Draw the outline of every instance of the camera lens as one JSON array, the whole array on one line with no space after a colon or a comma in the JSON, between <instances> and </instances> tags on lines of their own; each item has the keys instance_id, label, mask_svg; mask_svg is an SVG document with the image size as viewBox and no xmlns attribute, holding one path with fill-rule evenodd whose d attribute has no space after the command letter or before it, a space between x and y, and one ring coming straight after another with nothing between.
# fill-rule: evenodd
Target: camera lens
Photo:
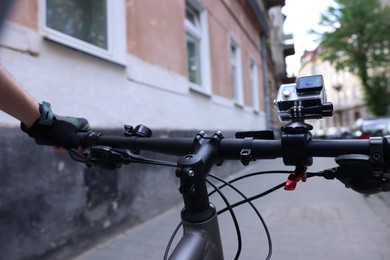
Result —
<instances>
[{"instance_id":1,"label":"camera lens","mask_svg":"<svg viewBox=\"0 0 390 260\"><path fill-rule=\"evenodd\" d=\"M323 80L322 75L312 75L314 76L310 76L302 77L298 78L296 88L298 94L316 93L317 92L321 91L323 87Z\"/></svg>"}]
</instances>

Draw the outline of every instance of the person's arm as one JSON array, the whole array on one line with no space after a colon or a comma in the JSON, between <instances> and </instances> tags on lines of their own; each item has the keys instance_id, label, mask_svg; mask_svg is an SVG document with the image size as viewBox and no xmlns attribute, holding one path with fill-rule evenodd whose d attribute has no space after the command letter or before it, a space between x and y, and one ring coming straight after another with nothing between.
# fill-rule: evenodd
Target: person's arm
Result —
<instances>
[{"instance_id":1,"label":"person's arm","mask_svg":"<svg viewBox=\"0 0 390 260\"><path fill-rule=\"evenodd\" d=\"M5 69L1 64L0 67L0 110L1 110L14 117L20 121L29 129L33 124L40 116L39 107L39 103L24 90L12 77Z\"/></svg>"},{"instance_id":2,"label":"person's arm","mask_svg":"<svg viewBox=\"0 0 390 260\"><path fill-rule=\"evenodd\" d=\"M46 102L40 104L21 87L4 68L4 67L0 65L0 110L1 110L21 121L21 130L26 133L31 137L39 144L58 146L66 148L79 148L80 142L77 136L77 132L85 132L90 130L88 121L86 119L73 117L66 117L57 115L52 112L50 104Z\"/></svg>"}]
</instances>

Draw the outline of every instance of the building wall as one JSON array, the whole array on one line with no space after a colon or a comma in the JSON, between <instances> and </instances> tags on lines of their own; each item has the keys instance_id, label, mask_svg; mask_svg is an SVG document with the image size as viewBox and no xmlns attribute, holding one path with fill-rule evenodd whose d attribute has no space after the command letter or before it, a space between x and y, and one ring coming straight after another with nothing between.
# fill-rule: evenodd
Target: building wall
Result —
<instances>
[{"instance_id":1,"label":"building wall","mask_svg":"<svg viewBox=\"0 0 390 260\"><path fill-rule=\"evenodd\" d=\"M267 90L268 94L266 103L268 104L268 117L269 125L274 129L278 129L287 122L281 122L278 118L276 109L272 102L276 99L277 93L281 84L295 82L295 78L289 78L286 72L286 64L285 57L292 54L285 54L284 51L288 44L292 44L291 40L288 40L293 36L289 35L285 35L283 31L283 26L286 16L281 13L281 6L273 6L268 11L270 19L270 24L273 30L270 30L266 45L268 45L267 56L268 54L267 69L267 80L268 88Z\"/></svg>"},{"instance_id":2,"label":"building wall","mask_svg":"<svg viewBox=\"0 0 390 260\"><path fill-rule=\"evenodd\" d=\"M260 50L259 33L258 29L248 15L242 12L235 12L241 8L239 1L216 1L208 0L206 4L208 8L210 16L209 20L210 26L210 38L212 61L213 88L215 94L228 99L233 99L233 92L230 71L230 49L229 42L231 37L239 41L241 52L241 58L243 79L244 91L244 102L246 106L251 107L252 103L249 75L249 63L251 58L256 63L258 70L258 81L261 86L260 90L264 88L261 84L263 78L261 56ZM263 91L259 91L259 101L261 105L261 111L264 111L264 100Z\"/></svg>"},{"instance_id":3,"label":"building wall","mask_svg":"<svg viewBox=\"0 0 390 260\"><path fill-rule=\"evenodd\" d=\"M38 31L39 26L38 21L38 0L21 0L17 1L14 1L12 12L10 15L9 20L13 21L21 25L33 30Z\"/></svg>"},{"instance_id":4,"label":"building wall","mask_svg":"<svg viewBox=\"0 0 390 260\"><path fill-rule=\"evenodd\" d=\"M142 1L132 0L127 2L127 52L144 61L171 71L180 75L186 76L187 72L186 62L186 52L184 24L184 18L185 3L181 0L165 1L167 2L148 0Z\"/></svg>"},{"instance_id":5,"label":"building wall","mask_svg":"<svg viewBox=\"0 0 390 260\"><path fill-rule=\"evenodd\" d=\"M282 15L280 6L274 7L269 10L270 19L272 23L273 29L270 33L270 40L272 56L275 64L274 70L278 77L287 73L285 69L286 65L283 53L283 46L284 42L283 35L284 37L283 30L283 25L285 17Z\"/></svg>"},{"instance_id":6,"label":"building wall","mask_svg":"<svg viewBox=\"0 0 390 260\"><path fill-rule=\"evenodd\" d=\"M16 7L2 38L1 62L24 88L40 101L45 100L50 102L55 112L87 117L93 127L119 127L126 123L144 123L154 128L165 129L225 129L250 130L264 128L265 122L261 59L258 42L258 29L246 15L240 3L219 1L205 1L204 4L208 11L210 46L212 88L211 95L202 95L193 90L187 80L187 71L184 20L184 0L178 0L166 2L148 0L142 1L126 1L126 31L127 35L126 46L127 52L124 67L45 39L39 34L39 29L37 0L31 1L22 0ZM229 39L232 35L240 43L244 97L244 107L237 106L232 99L233 93L230 71ZM252 106L251 91L249 81L249 57L256 62L258 70L260 113L254 113ZM16 121L1 113L0 124L17 125Z\"/></svg>"}]
</instances>

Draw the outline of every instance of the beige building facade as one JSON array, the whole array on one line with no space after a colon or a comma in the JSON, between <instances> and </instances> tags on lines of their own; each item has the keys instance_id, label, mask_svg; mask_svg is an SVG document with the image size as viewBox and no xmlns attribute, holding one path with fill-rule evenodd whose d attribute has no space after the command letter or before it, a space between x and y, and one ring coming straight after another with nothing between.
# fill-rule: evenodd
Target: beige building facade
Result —
<instances>
[{"instance_id":1,"label":"beige building facade","mask_svg":"<svg viewBox=\"0 0 390 260\"><path fill-rule=\"evenodd\" d=\"M345 127L352 128L357 119L361 118L365 118L368 116L367 111L364 105L364 93L359 79L347 71L337 71L330 63L319 58L320 46L314 50L305 52L301 59L301 67L299 72L299 76L303 76L320 74L323 75L328 101L332 102L334 108L333 117L323 119L315 122L315 126L320 129L325 130L331 127Z\"/></svg>"}]
</instances>

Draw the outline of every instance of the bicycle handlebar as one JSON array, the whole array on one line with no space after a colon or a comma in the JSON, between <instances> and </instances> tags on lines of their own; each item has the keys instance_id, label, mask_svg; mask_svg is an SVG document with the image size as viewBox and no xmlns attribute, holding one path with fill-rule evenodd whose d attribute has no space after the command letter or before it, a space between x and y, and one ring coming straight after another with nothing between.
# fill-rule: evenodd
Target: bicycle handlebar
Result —
<instances>
[{"instance_id":1,"label":"bicycle handlebar","mask_svg":"<svg viewBox=\"0 0 390 260\"><path fill-rule=\"evenodd\" d=\"M79 155L71 154L72 158L78 161L85 162L91 161L98 162L102 161L105 168L118 168L124 163L137 162L158 164L159 162L137 156L142 151L147 151L169 155L180 156L185 156L199 153L202 158L198 159L200 163L204 164L207 171L215 164L221 164L225 160L239 160L245 165L252 161L259 159L270 159L283 158L284 164L296 167L294 183L304 179L306 168L312 164L312 157L335 157L339 167L324 172L322 176L328 179L336 178L355 191L367 194L375 193L381 191L390 191L390 136L372 138L368 140L312 140L310 132L297 132L283 133L281 140L271 140L257 139L251 136L236 138L224 138L220 132L216 132L213 136L207 137L202 131L193 138L154 138L142 135L131 135L126 132L125 136L105 135L98 133L90 132L78 134L82 145L86 147L95 147L97 151L93 158ZM116 149L126 150L127 152L120 151ZM293 182L292 189L296 188ZM180 163L186 165L185 161Z\"/></svg>"},{"instance_id":2,"label":"bicycle handlebar","mask_svg":"<svg viewBox=\"0 0 390 260\"><path fill-rule=\"evenodd\" d=\"M78 133L82 146L87 147L91 145L101 145L115 148L128 149L139 152L142 151L149 151L169 155L182 156L190 154L194 151L194 138L152 138L117 136L108 136L97 133ZM359 154L370 155L370 140L363 140L347 139L345 140L312 140L308 142L308 155L316 157L335 157L346 154ZM265 140L253 139L250 144L253 159L273 159L283 157L283 149L281 140ZM228 160L239 160L241 156L241 151L244 147L245 139L223 138L219 145L219 155L221 159ZM390 140L390 136L382 138L386 141L387 145L384 145L384 150L390 153L390 146L386 140ZM390 162L390 154L387 155Z\"/></svg>"}]
</instances>

